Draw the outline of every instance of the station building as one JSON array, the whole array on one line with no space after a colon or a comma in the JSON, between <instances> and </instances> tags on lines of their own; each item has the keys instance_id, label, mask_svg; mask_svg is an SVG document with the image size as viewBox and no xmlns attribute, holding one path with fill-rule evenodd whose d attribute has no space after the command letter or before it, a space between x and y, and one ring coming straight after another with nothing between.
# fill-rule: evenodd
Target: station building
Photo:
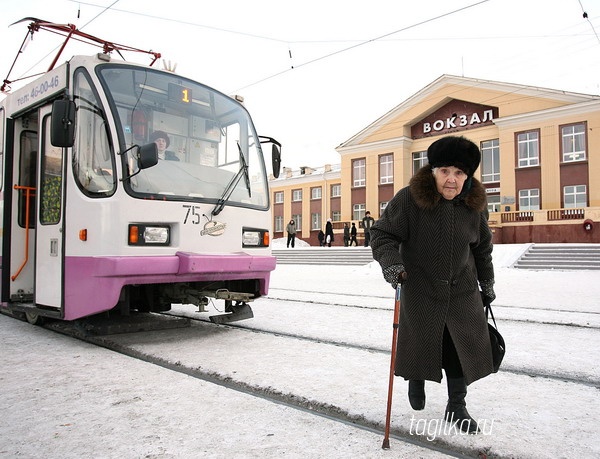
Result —
<instances>
[{"instance_id":1,"label":"station building","mask_svg":"<svg viewBox=\"0 0 600 459\"><path fill-rule=\"evenodd\" d=\"M337 147L341 164L295 170L285 168L279 178L270 181L274 220L273 233L275 238L284 237L286 224L293 218L299 231L297 237L317 246L317 234L331 218L336 234L334 245L343 245L343 224L355 222L362 240L362 220L367 210L377 220L395 193L406 185L417 170L427 163L426 150L432 142L446 135L463 135L479 145L483 159L475 175L487 189L490 228L494 234L494 243L600 243L600 96L447 75L443 75Z\"/></svg>"}]
</instances>

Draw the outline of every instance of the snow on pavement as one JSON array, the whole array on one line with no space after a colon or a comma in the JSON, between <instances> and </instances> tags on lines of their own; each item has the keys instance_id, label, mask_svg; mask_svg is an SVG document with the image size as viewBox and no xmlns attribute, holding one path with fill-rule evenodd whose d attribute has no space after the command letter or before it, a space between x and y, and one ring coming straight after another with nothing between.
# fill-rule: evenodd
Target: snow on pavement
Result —
<instances>
[{"instance_id":1,"label":"snow on pavement","mask_svg":"<svg viewBox=\"0 0 600 459\"><path fill-rule=\"evenodd\" d=\"M381 449L382 435L360 430L218 386L68 338L0 315L3 351L0 355L0 457L50 458L177 457L291 457L314 458L443 457L437 453L392 439L390 452ZM501 457L600 457L596 423L600 409L598 390L598 299L600 295L600 271L528 271L509 268L525 246L495 246L496 292L495 313L507 342L506 369L544 370L583 378L587 385L502 371L469 386L468 404L472 416L494 421L489 434L476 436L435 433L436 438L464 449L486 450ZM123 335L118 338L144 350L192 366L202 366L260 386L268 386L336 404L347 411L378 422L384 422L389 355L356 349L348 362L348 351L321 344L291 343L288 348L253 354L252 349L269 349L268 336L243 337L247 353L224 358L226 347L238 346L240 330L221 332L218 340L207 340L201 350L186 345L188 337L203 331L200 326L173 332L154 332L156 339ZM351 294L357 304L366 301L381 308L380 319L369 324L362 321L359 307L346 314L351 317L332 317L328 305L305 304L303 329L316 335L325 334L377 347L390 343L393 291L383 280L377 262L364 266L278 266L271 279L272 297L254 302L255 320L261 326L277 328L287 314L277 310L276 299L299 289L322 292L318 301L340 303L340 294ZM406 383L396 377L392 427L404 429L427 426L430 430L442 415L446 401L445 384L427 383L427 408L421 412L410 411L406 398ZM540 317L562 323L580 323L583 317L592 317L587 329L525 322L532 318L539 322ZM291 325L302 327L298 314L289 314ZM523 322L501 320L515 317Z\"/></svg>"}]
</instances>

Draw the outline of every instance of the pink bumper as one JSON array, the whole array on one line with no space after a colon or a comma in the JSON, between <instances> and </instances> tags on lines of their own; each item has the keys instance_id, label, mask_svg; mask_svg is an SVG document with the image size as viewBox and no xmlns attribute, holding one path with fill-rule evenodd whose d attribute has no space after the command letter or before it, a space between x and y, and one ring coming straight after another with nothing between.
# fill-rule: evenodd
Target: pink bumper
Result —
<instances>
[{"instance_id":1,"label":"pink bumper","mask_svg":"<svg viewBox=\"0 0 600 459\"><path fill-rule=\"evenodd\" d=\"M271 256L252 256L245 253L225 255L203 254L184 252L178 252L173 256L123 257L66 257L65 262L65 320L71 320L109 310L117 304L123 285L138 284L193 282L223 280L254 279L259 281L261 296L268 293L270 273L276 267L276 258Z\"/></svg>"}]
</instances>

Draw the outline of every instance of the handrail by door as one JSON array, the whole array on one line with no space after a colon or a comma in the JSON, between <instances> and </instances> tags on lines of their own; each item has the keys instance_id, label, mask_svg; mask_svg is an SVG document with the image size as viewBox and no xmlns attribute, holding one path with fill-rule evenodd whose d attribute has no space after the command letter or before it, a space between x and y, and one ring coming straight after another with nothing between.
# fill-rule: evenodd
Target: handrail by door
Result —
<instances>
[{"instance_id":1,"label":"handrail by door","mask_svg":"<svg viewBox=\"0 0 600 459\"><path fill-rule=\"evenodd\" d=\"M36 195L32 193L34 193L36 189L35 187L24 186L18 185L14 185L14 190L25 190L25 254L25 258L23 262L15 274L11 276L11 280L15 281L17 277L18 277L28 261L29 248L29 225L30 203L30 197Z\"/></svg>"}]
</instances>

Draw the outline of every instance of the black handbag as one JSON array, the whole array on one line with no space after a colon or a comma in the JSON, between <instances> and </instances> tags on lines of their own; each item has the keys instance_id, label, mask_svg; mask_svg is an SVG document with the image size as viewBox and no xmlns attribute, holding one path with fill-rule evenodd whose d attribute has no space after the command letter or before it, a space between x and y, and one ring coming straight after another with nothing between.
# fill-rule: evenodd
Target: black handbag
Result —
<instances>
[{"instance_id":1,"label":"black handbag","mask_svg":"<svg viewBox=\"0 0 600 459\"><path fill-rule=\"evenodd\" d=\"M491 308L491 304L486 304L485 307L486 321L488 318L488 311L492 319L493 325L488 322L488 327L492 352L493 364L493 372L496 373L499 369L505 354L505 342L501 334L498 332L496 322Z\"/></svg>"}]
</instances>

